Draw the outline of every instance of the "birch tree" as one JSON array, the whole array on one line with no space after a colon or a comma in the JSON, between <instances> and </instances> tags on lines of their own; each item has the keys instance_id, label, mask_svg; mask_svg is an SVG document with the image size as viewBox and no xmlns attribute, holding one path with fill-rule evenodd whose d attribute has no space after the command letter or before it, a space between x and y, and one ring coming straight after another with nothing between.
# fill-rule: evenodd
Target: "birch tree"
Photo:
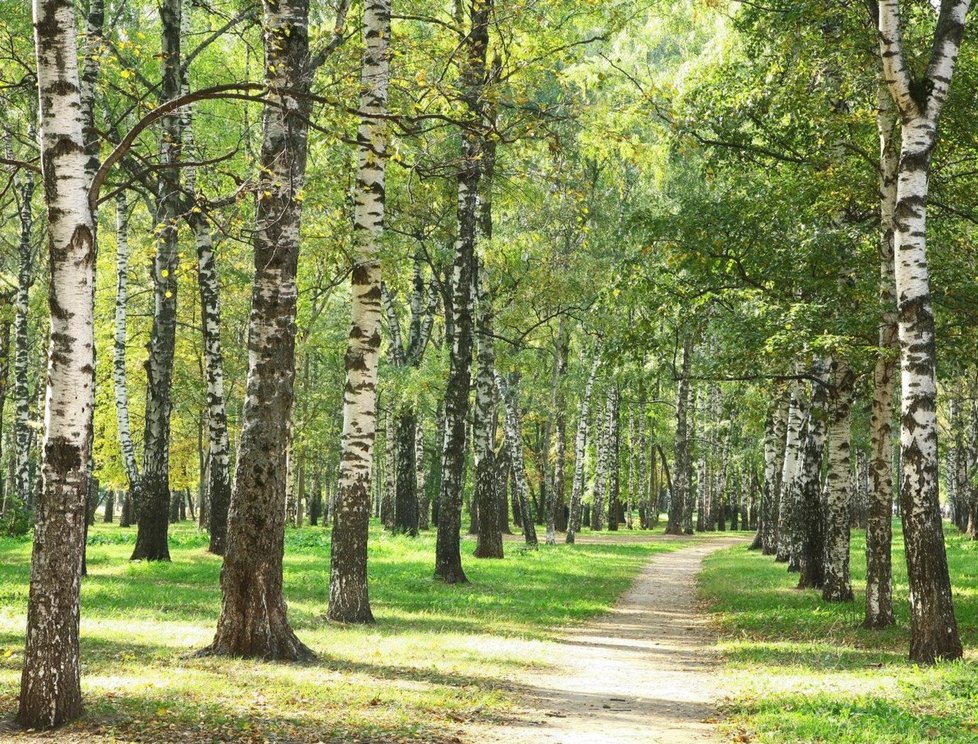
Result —
<instances>
[{"instance_id":1,"label":"birch tree","mask_svg":"<svg viewBox=\"0 0 978 744\"><path fill-rule=\"evenodd\" d=\"M370 512L371 465L376 431L376 392L381 316L381 270L379 250L384 224L387 139L383 115L386 111L389 62L390 0L367 0L363 10L363 34L364 48L361 67L360 121L357 138L358 164L354 228L357 238L357 261L351 276L352 299L351 314L352 320L345 359L347 381L344 395L340 469L332 531L330 590L327 617L333 621L364 623L374 622L369 604L367 578L367 542Z\"/></svg>"},{"instance_id":2,"label":"birch tree","mask_svg":"<svg viewBox=\"0 0 978 744\"><path fill-rule=\"evenodd\" d=\"M82 108L73 4L52 0L40 0L34 4L34 34L40 110L40 137L50 271L49 303L51 308L44 441L42 451L42 487L38 498L31 568L26 643L17 721L26 728L49 728L68 722L82 713L79 655L79 595L86 515L85 511L94 401L94 224L86 176L85 121Z\"/></svg>"},{"instance_id":3,"label":"birch tree","mask_svg":"<svg viewBox=\"0 0 978 744\"><path fill-rule=\"evenodd\" d=\"M895 277L901 369L901 497L911 608L911 660L922 663L961 657L962 651L953 606L939 506L937 445L935 335L926 244L926 210L932 154L937 141L940 115L948 95L965 28L970 0L941 0L931 50L924 75L916 75L910 65L910 50L905 49L900 0L880 0L878 7L880 54L886 83L901 118L901 141L894 215Z\"/></svg>"},{"instance_id":4,"label":"birch tree","mask_svg":"<svg viewBox=\"0 0 978 744\"><path fill-rule=\"evenodd\" d=\"M215 638L202 654L285 660L311 659L313 653L297 638L288 621L282 589L288 440L294 393L297 284L296 279L301 223L301 193L305 175L310 104L307 97L313 70L310 63L307 0L269 0L264 5L265 82L269 90L264 108L253 247L255 267L248 332L248 372L235 478L229 511L227 544L221 577L222 605Z\"/></svg>"},{"instance_id":5,"label":"birch tree","mask_svg":"<svg viewBox=\"0 0 978 744\"><path fill-rule=\"evenodd\" d=\"M566 543L571 544L575 542L576 533L580 530L582 505L585 480L585 464L591 399L595 380L600 364L600 357L596 350L590 369L582 396L576 433L575 437L574 468L568 519L568 526L565 538Z\"/></svg>"},{"instance_id":6,"label":"birch tree","mask_svg":"<svg viewBox=\"0 0 978 744\"><path fill-rule=\"evenodd\" d=\"M893 624L891 555L893 486L892 442L893 404L897 358L899 350L895 289L894 248L895 228L894 223L899 162L897 147L897 117L895 107L881 72L876 121L879 140L880 164L879 190L880 224L878 245L880 268L879 301L880 309L879 350L873 373L873 395L870 426L870 464L871 490L866 533L866 601L864 626L868 628L883 628Z\"/></svg>"},{"instance_id":7,"label":"birch tree","mask_svg":"<svg viewBox=\"0 0 978 744\"><path fill-rule=\"evenodd\" d=\"M171 392L176 336L178 245L178 222L180 211L180 187L181 117L177 111L163 116L160 139L160 161L162 166L157 184L156 213L156 254L153 267L154 295L153 321L148 345L146 409L143 442L143 465L139 492L137 537L132 560L169 561L168 534L168 516L171 497L169 475L170 421L172 407ZM159 103L177 98L181 92L181 0L162 0L159 6L162 34L161 54L163 77L159 90Z\"/></svg>"},{"instance_id":8,"label":"birch tree","mask_svg":"<svg viewBox=\"0 0 978 744\"><path fill-rule=\"evenodd\" d=\"M465 125L462 130L462 155L457 180L457 235L451 272L451 320L450 351L450 365L445 397L445 434L442 459L442 477L438 499L438 519L436 540L435 577L450 584L467 582L460 558L460 539L462 492L466 445L466 419L468 414L473 340L472 327L472 277L476 252L479 184L483 171L483 136L477 129L485 121L484 102L490 18L494 0L472 0L469 9L469 30L462 43L461 99L465 110Z\"/></svg>"},{"instance_id":9,"label":"birch tree","mask_svg":"<svg viewBox=\"0 0 978 744\"><path fill-rule=\"evenodd\" d=\"M131 431L126 360L126 352L128 344L128 276L130 248L129 243L129 206L124 192L120 191L116 199L116 296L114 309L113 362L113 380L118 437L128 486L127 498L130 504L139 502L139 470Z\"/></svg>"},{"instance_id":10,"label":"birch tree","mask_svg":"<svg viewBox=\"0 0 978 744\"><path fill-rule=\"evenodd\" d=\"M521 414L516 384L508 384L500 373L496 371L495 382L505 409L504 426L505 435L511 458L511 469L514 487L518 501L525 544L529 547L535 549L538 543L527 481L521 431Z\"/></svg>"},{"instance_id":11,"label":"birch tree","mask_svg":"<svg viewBox=\"0 0 978 744\"><path fill-rule=\"evenodd\" d=\"M493 317L491 297L487 286L488 280L484 267L480 260L476 274L476 293L478 305L476 327L478 372L476 378L476 395L473 416L475 479L474 501L478 515L478 535L475 556L481 558L503 558L503 545L499 522L499 500L497 488L497 471L492 433L492 422L497 394L494 377L495 371L495 353L493 335Z\"/></svg>"},{"instance_id":12,"label":"birch tree","mask_svg":"<svg viewBox=\"0 0 978 744\"><path fill-rule=\"evenodd\" d=\"M826 438L828 461L825 489L826 494L825 521L825 573L822 596L826 601L837 602L852 601L853 597L849 573L850 549L851 470L850 415L854 392L855 374L841 357L835 355L831 360L829 368L829 410Z\"/></svg>"}]
</instances>

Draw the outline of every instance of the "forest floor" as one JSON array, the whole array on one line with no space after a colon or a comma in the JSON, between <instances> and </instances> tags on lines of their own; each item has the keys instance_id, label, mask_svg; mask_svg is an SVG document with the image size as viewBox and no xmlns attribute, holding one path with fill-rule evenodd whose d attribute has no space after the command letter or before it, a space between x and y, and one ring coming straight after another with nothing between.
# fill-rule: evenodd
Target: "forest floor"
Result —
<instances>
[{"instance_id":1,"label":"forest floor","mask_svg":"<svg viewBox=\"0 0 978 744\"><path fill-rule=\"evenodd\" d=\"M725 663L720 684L730 694L723 706L726 733L735 741L854 744L978 743L978 564L978 542L969 540L948 524L945 529L956 616L966 653L965 660L922 668L908 662L909 638L909 612L905 559L899 522L895 522L893 554L895 626L883 631L862 629L865 597L865 534L859 530L853 531L851 565L854 603L826 604L818 592L796 590L797 577L770 557L736 547L707 557L700 579L701 595L711 609Z\"/></svg>"},{"instance_id":2,"label":"forest floor","mask_svg":"<svg viewBox=\"0 0 978 744\"><path fill-rule=\"evenodd\" d=\"M520 682L528 672L552 674L568 651L565 633L609 612L653 557L711 541L714 537L670 538L651 532L585 533L577 546L544 546L529 552L517 541L507 541L505 561L473 559L474 540L463 539L461 555L471 584L450 587L433 580L434 532L413 539L389 535L373 524L370 542L371 597L376 626L338 626L324 621L329 572L329 531L310 526L287 532L284 574L290 619L300 638L316 651L319 660L307 665L271 664L242 660L189 657L212 640L220 604L219 577L221 559L206 553L206 538L190 523L171 526L171 564L130 563L135 529L97 523L89 533L88 574L82 585L81 652L86 716L54 734L16 732L8 723L15 709L23 651L30 557L30 539L0 539L0 741L115 742L427 742L432 744L471 741L479 728L521 723L528 691Z\"/></svg>"},{"instance_id":3,"label":"forest floor","mask_svg":"<svg viewBox=\"0 0 978 744\"><path fill-rule=\"evenodd\" d=\"M706 623L707 617L696 604L696 579L704 558L720 548L746 544L747 536L710 535L693 546L653 558L611 612L567 632L552 651L556 664L548 670L532 670L516 676L527 706L517 718L477 736L480 742L553 742L561 744L685 744L718 741L716 703L721 691L716 684L719 659Z\"/></svg>"}]
</instances>

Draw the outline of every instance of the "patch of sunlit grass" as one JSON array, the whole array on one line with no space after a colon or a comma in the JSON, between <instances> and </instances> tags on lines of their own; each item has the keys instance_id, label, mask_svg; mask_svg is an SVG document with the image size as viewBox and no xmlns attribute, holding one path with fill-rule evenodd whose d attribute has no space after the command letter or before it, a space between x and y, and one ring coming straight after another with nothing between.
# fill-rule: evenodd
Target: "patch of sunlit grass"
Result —
<instances>
[{"instance_id":1,"label":"patch of sunlit grass","mask_svg":"<svg viewBox=\"0 0 978 744\"><path fill-rule=\"evenodd\" d=\"M726 662L725 677L734 694L726 703L730 729L744 737L766 742L832 742L836 744L912 744L937 741L951 743L978 742L978 654L970 650L963 661L924 668L908 663L909 623L905 561L899 523L895 523L893 560L896 625L883 631L862 629L865 573L865 536L860 530L853 533L851 565L855 602L839 604L824 603L818 592L796 590L797 576L769 557L737 547L710 556L700 579L700 592L712 608ZM966 646L978 642L978 573L974 570L976 544L949 527L947 537L949 562L961 636Z\"/></svg>"},{"instance_id":2,"label":"patch of sunlit grass","mask_svg":"<svg viewBox=\"0 0 978 744\"><path fill-rule=\"evenodd\" d=\"M61 733L94 742L303 741L454 741L461 725L504 718L519 696L512 679L521 669L546 667L561 651L554 641L560 630L608 610L652 555L684 546L685 542L560 545L527 552L517 543L507 543L505 561L477 561L471 557L475 542L464 538L461 553L470 584L449 587L433 579L434 533L413 539L372 528L369 561L371 602L378 624L369 627L331 625L324 620L329 580L329 530L309 527L287 532L284 584L290 619L299 637L317 653L317 662L305 666L191 656L211 641L220 607L220 559L206 552L207 537L188 524L171 526L171 564L129 562L135 531L101 523L91 529L88 553L89 575L83 580L81 631L85 717ZM22 661L30 553L29 540L0 540L0 712L14 711Z\"/></svg>"}]
</instances>

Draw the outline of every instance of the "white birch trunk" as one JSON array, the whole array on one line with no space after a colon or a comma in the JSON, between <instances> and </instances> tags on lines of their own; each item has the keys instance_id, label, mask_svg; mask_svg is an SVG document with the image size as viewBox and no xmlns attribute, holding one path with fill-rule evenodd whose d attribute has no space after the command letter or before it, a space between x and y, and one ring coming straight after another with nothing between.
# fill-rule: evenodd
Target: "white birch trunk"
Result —
<instances>
[{"instance_id":1,"label":"white birch trunk","mask_svg":"<svg viewBox=\"0 0 978 744\"><path fill-rule=\"evenodd\" d=\"M126 356L127 344L128 265L129 257L128 226L129 215L127 201L124 193L120 192L116 200L116 227L117 243L116 266L116 295L114 315L113 380L117 426L119 443L129 490L129 497L138 503L139 471L134 444L132 438L128 399Z\"/></svg>"},{"instance_id":2,"label":"white birch trunk","mask_svg":"<svg viewBox=\"0 0 978 744\"><path fill-rule=\"evenodd\" d=\"M538 543L537 539L526 474L521 428L521 416L516 385L509 386L498 371L495 374L496 385L505 408L504 431L511 458L511 472L520 507L523 532L526 545L531 548L536 548Z\"/></svg>"},{"instance_id":3,"label":"white birch trunk","mask_svg":"<svg viewBox=\"0 0 978 744\"><path fill-rule=\"evenodd\" d=\"M581 522L581 513L585 476L585 465L591 397L595 380L600 363L600 356L596 351L587 380L582 398L575 440L575 459L566 541L570 544L574 543L576 533L580 530Z\"/></svg>"},{"instance_id":4,"label":"white birch trunk","mask_svg":"<svg viewBox=\"0 0 978 744\"><path fill-rule=\"evenodd\" d=\"M914 80L907 62L899 0L880 0L878 7L880 50L884 78L901 117L901 147L894 218L895 274L901 366L901 497L911 609L911 660L924 663L961 657L962 649L955 620L941 520L938 488L935 335L926 247L926 208L932 152L937 140L939 118L950 88L971 0L942 0L927 68L923 80Z\"/></svg>"},{"instance_id":5,"label":"white birch trunk","mask_svg":"<svg viewBox=\"0 0 978 744\"><path fill-rule=\"evenodd\" d=\"M84 119L81 102L73 4L50 0L36 0L34 10L37 83L40 95L41 159L48 216L50 332L42 464L43 487L38 499L31 570L25 655L17 721L27 728L52 728L76 717L82 712L78 645L80 577L84 550L85 508L94 401L94 223L85 174Z\"/></svg>"},{"instance_id":6,"label":"white birch trunk","mask_svg":"<svg viewBox=\"0 0 978 744\"><path fill-rule=\"evenodd\" d=\"M358 167L354 220L357 254L351 281L351 328L348 339L339 479L331 551L330 599L327 614L331 620L349 622L373 622L367 591L367 535L369 523L371 470L376 430L376 393L381 321L381 270L379 250L384 227L387 144L386 112L389 68L390 0L366 0L363 10L363 34L364 48L361 67L360 123L358 130Z\"/></svg>"}]
</instances>

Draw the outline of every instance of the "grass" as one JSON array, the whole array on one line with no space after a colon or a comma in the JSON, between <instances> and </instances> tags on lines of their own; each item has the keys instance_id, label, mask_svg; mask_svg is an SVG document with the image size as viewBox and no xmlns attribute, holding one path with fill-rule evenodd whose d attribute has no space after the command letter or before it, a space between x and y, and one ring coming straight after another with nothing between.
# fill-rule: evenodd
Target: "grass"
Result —
<instances>
[{"instance_id":1,"label":"grass","mask_svg":"<svg viewBox=\"0 0 978 744\"><path fill-rule=\"evenodd\" d=\"M956 614L963 643L967 650L965 660L921 668L908 662L909 616L905 559L899 523L895 523L893 556L896 626L883 631L862 630L865 576L865 533L853 532L851 565L856 601L847 605L823 603L818 592L794 590L797 579L769 557L737 548L721 551L708 558L700 580L700 593L714 612L727 665L724 672L732 696L725 704L732 736L738 741L787 742L831 742L835 744L915 744L919 742L978 742L978 602L978 545L948 526L947 543Z\"/></svg>"},{"instance_id":2,"label":"grass","mask_svg":"<svg viewBox=\"0 0 978 744\"><path fill-rule=\"evenodd\" d=\"M171 526L171 564L130 563L135 530L99 524L89 533L88 574L82 585L81 652L86 716L59 732L59 740L169 742L456 741L461 726L505 719L520 695L512 677L523 668L545 665L560 652L555 640L560 627L580 623L610 608L651 555L684 546L683 540L649 543L560 545L529 552L510 542L504 561L478 561L471 557L474 541L463 539L463 560L471 585L447 586L433 580L434 533L414 539L392 536L373 525L369 561L372 605L378 624L366 628L331 625L322 620L328 589L329 532L313 526L289 531L286 542L285 587L291 621L299 637L318 654L318 662L307 665L268 664L243 660L187 658L212 639L220 604L219 579L220 559L206 553L206 538L189 524ZM0 539L0 716L15 711L26 620L30 549L29 540Z\"/></svg>"}]
</instances>

